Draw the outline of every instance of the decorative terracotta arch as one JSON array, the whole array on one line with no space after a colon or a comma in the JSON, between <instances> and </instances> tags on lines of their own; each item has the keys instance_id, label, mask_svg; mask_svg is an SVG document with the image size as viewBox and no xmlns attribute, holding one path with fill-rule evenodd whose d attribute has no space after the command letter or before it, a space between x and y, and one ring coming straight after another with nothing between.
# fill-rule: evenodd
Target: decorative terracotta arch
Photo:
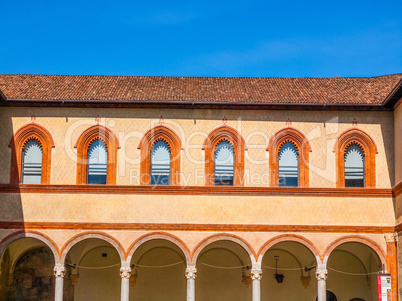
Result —
<instances>
[{"instance_id":1,"label":"decorative terracotta arch","mask_svg":"<svg viewBox=\"0 0 402 301\"><path fill-rule=\"evenodd\" d=\"M107 159L107 173L106 184L112 185L116 184L117 151L118 148L120 148L118 139L114 133L111 130L104 126L99 124L97 124L88 128L82 132L74 146L77 150L77 184L87 184L87 162L88 150L92 142L99 139L104 143L108 152Z\"/></svg>"},{"instance_id":2,"label":"decorative terracotta arch","mask_svg":"<svg viewBox=\"0 0 402 301\"><path fill-rule=\"evenodd\" d=\"M186 265L190 265L191 259L190 251L187 245L179 238L171 234L163 232L155 232L153 233L149 233L142 236L135 240L130 246L127 251L126 261L131 263L131 259L133 255L138 248L145 243L149 241L158 239L162 240L166 240L173 243L175 245L182 251L186 259Z\"/></svg>"},{"instance_id":3,"label":"decorative terracotta arch","mask_svg":"<svg viewBox=\"0 0 402 301\"><path fill-rule=\"evenodd\" d=\"M372 240L371 239L355 235L357 236L347 236L341 237L329 244L323 254L324 258L328 259L333 250L340 245L345 243L352 242L361 243L367 246L373 250L378 256L381 261L382 264L386 265L387 261L386 260L385 252L383 250L377 243Z\"/></svg>"},{"instance_id":4,"label":"decorative terracotta arch","mask_svg":"<svg viewBox=\"0 0 402 301\"><path fill-rule=\"evenodd\" d=\"M121 262L124 262L126 257L125 251L123 247L119 241L115 238L108 234L103 232L91 231L87 231L89 232L84 232L76 235L68 240L60 250L60 263L64 264L66 257L68 253L75 245L84 240L93 238L102 240L108 243L114 247L118 253L120 258Z\"/></svg>"},{"instance_id":5,"label":"decorative terracotta arch","mask_svg":"<svg viewBox=\"0 0 402 301\"><path fill-rule=\"evenodd\" d=\"M6 249L11 243L20 239L27 238L34 238L42 242L51 250L55 260L55 262L56 266L59 261L60 251L57 245L51 238L44 234L38 231L28 230L21 230L16 232L12 233L0 241L0 261L1 259L3 254Z\"/></svg>"},{"instance_id":6,"label":"decorative terracotta arch","mask_svg":"<svg viewBox=\"0 0 402 301\"><path fill-rule=\"evenodd\" d=\"M298 163L299 161L299 187L309 187L309 154L312 150L310 144L308 140L301 132L296 129L292 127L286 127L273 135L270 140L267 149L269 153L270 184L275 187L279 186L279 153L283 145L288 142L292 143L295 147L299 155Z\"/></svg>"},{"instance_id":7,"label":"decorative terracotta arch","mask_svg":"<svg viewBox=\"0 0 402 301\"><path fill-rule=\"evenodd\" d=\"M27 142L32 139L36 140L40 145L42 149L42 163L41 184L50 184L51 162L51 150L55 147L53 139L49 131L42 126L32 121L32 122L23 126L16 131L9 145L11 149L11 164L10 183L14 184L21 183L22 163L22 152Z\"/></svg>"},{"instance_id":8,"label":"decorative terracotta arch","mask_svg":"<svg viewBox=\"0 0 402 301\"><path fill-rule=\"evenodd\" d=\"M168 146L170 150L171 154L170 185L175 186L180 186L180 166L181 146L181 142L179 136L171 129L163 125L158 125L151 129L146 132L140 142L137 148L141 150L141 161L140 165L141 179L140 181L141 185L150 185L151 163L151 151L156 142L161 140L165 142Z\"/></svg>"},{"instance_id":9,"label":"decorative terracotta arch","mask_svg":"<svg viewBox=\"0 0 402 301\"><path fill-rule=\"evenodd\" d=\"M299 243L303 245L317 258L323 259L321 253L317 247L309 240L301 236L292 234L284 234L282 235L276 236L269 240L262 246L258 252L258 261L262 261L263 257L268 250L275 245L281 242L295 242Z\"/></svg>"},{"instance_id":10,"label":"decorative terracotta arch","mask_svg":"<svg viewBox=\"0 0 402 301\"><path fill-rule=\"evenodd\" d=\"M366 188L375 188L376 184L376 171L375 156L378 152L377 147L375 143L371 137L365 132L359 129L355 128L351 128L341 133L338 137L333 150L336 155L337 183L337 187L345 187L345 178L344 171L345 167L344 156L347 149L351 144L355 143L360 146L364 154L364 174L365 184L364 182Z\"/></svg>"},{"instance_id":11,"label":"decorative terracotta arch","mask_svg":"<svg viewBox=\"0 0 402 301\"><path fill-rule=\"evenodd\" d=\"M213 243L219 241L230 241L235 243L241 246L249 255L251 260L254 261L251 259L257 260L257 255L255 251L250 245L249 243L242 238L238 236L231 234L226 233L224 234L216 234L208 237L203 240L199 243L197 245L194 249L191 256L192 263L195 265L197 262L198 257L204 248Z\"/></svg>"},{"instance_id":12,"label":"decorative terracotta arch","mask_svg":"<svg viewBox=\"0 0 402 301\"><path fill-rule=\"evenodd\" d=\"M217 146L221 141L225 141L229 143L233 146L234 156L234 186L244 186L244 153L247 149L246 143L240 133L234 128L225 124L218 127L211 132L205 140L202 148L205 152L205 168L206 186L214 186L214 170L215 166L214 162L215 156L215 150Z\"/></svg>"}]
</instances>

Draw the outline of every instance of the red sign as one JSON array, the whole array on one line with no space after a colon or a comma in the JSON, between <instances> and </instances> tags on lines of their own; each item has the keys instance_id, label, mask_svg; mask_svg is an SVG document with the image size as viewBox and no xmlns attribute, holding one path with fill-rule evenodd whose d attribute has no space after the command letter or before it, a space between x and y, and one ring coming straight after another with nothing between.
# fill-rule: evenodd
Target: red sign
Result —
<instances>
[{"instance_id":1,"label":"red sign","mask_svg":"<svg viewBox=\"0 0 402 301\"><path fill-rule=\"evenodd\" d=\"M379 296L378 300L381 301L392 301L391 284L391 274L378 274L378 296Z\"/></svg>"}]
</instances>

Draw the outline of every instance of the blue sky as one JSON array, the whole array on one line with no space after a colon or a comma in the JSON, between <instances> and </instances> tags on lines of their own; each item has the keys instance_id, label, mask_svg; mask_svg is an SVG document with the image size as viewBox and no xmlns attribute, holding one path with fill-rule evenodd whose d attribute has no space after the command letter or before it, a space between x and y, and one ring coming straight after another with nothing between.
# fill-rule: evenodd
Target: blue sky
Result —
<instances>
[{"instance_id":1,"label":"blue sky","mask_svg":"<svg viewBox=\"0 0 402 301\"><path fill-rule=\"evenodd\" d=\"M402 73L402 0L364 1L273 1L247 0L159 1L93 1L0 0L0 73L11 73L107 75L195 76L321 77L342 76L372 76L397 73Z\"/></svg>"}]
</instances>

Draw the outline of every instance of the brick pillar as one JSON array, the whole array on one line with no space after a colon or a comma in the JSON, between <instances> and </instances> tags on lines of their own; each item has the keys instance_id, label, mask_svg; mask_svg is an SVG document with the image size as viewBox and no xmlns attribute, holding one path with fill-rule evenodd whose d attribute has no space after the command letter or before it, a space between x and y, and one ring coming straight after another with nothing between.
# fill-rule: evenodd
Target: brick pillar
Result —
<instances>
[{"instance_id":1,"label":"brick pillar","mask_svg":"<svg viewBox=\"0 0 402 301\"><path fill-rule=\"evenodd\" d=\"M392 295L392 299L393 301L397 301L398 299L398 280L397 247L397 235L393 233L391 234L385 234L384 237L386 242L387 248L387 272L391 274Z\"/></svg>"}]
</instances>

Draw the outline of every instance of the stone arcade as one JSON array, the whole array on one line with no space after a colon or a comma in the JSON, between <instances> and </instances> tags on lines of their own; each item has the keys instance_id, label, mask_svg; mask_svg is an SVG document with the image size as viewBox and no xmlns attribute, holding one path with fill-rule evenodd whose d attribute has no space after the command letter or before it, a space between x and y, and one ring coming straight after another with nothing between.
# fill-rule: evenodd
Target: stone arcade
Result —
<instances>
[{"instance_id":1,"label":"stone arcade","mask_svg":"<svg viewBox=\"0 0 402 301\"><path fill-rule=\"evenodd\" d=\"M2 131L0 145L2 172L0 176L0 300L195 301L249 301L310 300L369 301L378 299L377 272L391 273L392 301L398 300L398 259L400 255L398 238L402 230L402 74L366 78L219 78L17 75L0 75L0 119Z\"/></svg>"}]
</instances>

